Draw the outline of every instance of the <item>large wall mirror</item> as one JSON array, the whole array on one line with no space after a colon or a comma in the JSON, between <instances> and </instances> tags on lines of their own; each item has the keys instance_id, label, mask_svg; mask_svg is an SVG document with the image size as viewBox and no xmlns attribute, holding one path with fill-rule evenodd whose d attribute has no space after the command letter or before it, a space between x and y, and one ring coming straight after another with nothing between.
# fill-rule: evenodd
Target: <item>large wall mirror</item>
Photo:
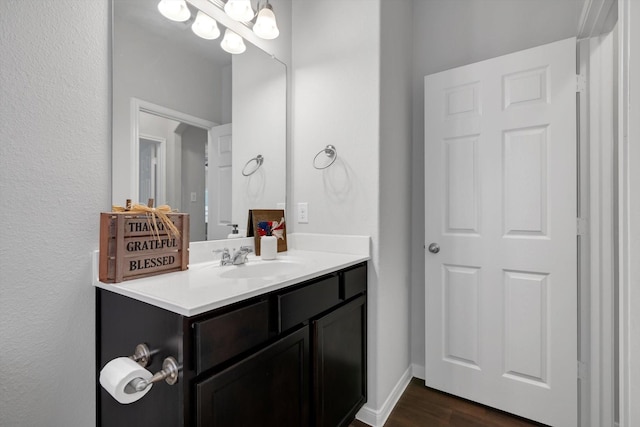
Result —
<instances>
[{"instance_id":1,"label":"large wall mirror","mask_svg":"<svg viewBox=\"0 0 640 427\"><path fill-rule=\"evenodd\" d=\"M112 202L122 206L127 198L144 204L152 197L156 205L167 204L181 212L189 213L191 220L190 241L225 239L231 230L229 224L239 224L240 229L246 228L248 209L282 209L286 196L286 66L246 40L245 53L232 55L220 49L220 40L205 40L196 36L190 28L198 10L190 6L192 18L184 23L169 21L158 12L158 0L112 0L113 26L113 106L113 135Z\"/></svg>"}]
</instances>

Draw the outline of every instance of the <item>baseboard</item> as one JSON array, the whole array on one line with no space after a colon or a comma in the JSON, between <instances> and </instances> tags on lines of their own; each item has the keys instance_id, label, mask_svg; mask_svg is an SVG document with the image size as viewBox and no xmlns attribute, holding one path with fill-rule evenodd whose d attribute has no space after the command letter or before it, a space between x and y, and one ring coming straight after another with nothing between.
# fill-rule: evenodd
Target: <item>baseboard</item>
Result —
<instances>
[{"instance_id":1,"label":"baseboard","mask_svg":"<svg viewBox=\"0 0 640 427\"><path fill-rule=\"evenodd\" d=\"M377 410L366 405L355 415L357 419L373 427L382 427L405 390L411 380L413 368L411 365L401 377L385 401L381 408Z\"/></svg>"},{"instance_id":2,"label":"baseboard","mask_svg":"<svg viewBox=\"0 0 640 427\"><path fill-rule=\"evenodd\" d=\"M422 380L424 380L426 375L425 366L423 365L412 364L411 366L412 372L412 376Z\"/></svg>"}]
</instances>

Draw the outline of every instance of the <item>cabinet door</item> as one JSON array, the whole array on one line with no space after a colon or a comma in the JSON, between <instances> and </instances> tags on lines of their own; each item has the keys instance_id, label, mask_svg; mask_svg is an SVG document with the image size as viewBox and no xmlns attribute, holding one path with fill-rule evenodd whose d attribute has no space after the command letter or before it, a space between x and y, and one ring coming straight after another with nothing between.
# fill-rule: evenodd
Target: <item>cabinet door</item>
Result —
<instances>
[{"instance_id":1,"label":"cabinet door","mask_svg":"<svg viewBox=\"0 0 640 427\"><path fill-rule=\"evenodd\" d=\"M221 372L196 384L196 398L197 426L202 427L304 427L309 425L308 407L309 403L309 328L305 326Z\"/></svg>"},{"instance_id":2,"label":"cabinet door","mask_svg":"<svg viewBox=\"0 0 640 427\"><path fill-rule=\"evenodd\" d=\"M314 409L315 426L320 427L328 427L347 426L366 400L366 296L363 295L312 323L313 339L313 363L315 404Z\"/></svg>"}]
</instances>

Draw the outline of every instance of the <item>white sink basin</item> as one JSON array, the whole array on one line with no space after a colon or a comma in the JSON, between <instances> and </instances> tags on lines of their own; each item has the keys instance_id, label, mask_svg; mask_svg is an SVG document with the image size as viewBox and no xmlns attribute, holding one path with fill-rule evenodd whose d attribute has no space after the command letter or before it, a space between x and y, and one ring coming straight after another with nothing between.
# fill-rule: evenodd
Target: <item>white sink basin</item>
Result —
<instances>
[{"instance_id":1,"label":"white sink basin","mask_svg":"<svg viewBox=\"0 0 640 427\"><path fill-rule=\"evenodd\" d=\"M238 279L261 278L269 278L284 277L296 274L302 270L304 264L289 260L281 260L277 259L269 261L250 261L246 264L236 266L224 267L229 269L219 274L221 278Z\"/></svg>"}]
</instances>

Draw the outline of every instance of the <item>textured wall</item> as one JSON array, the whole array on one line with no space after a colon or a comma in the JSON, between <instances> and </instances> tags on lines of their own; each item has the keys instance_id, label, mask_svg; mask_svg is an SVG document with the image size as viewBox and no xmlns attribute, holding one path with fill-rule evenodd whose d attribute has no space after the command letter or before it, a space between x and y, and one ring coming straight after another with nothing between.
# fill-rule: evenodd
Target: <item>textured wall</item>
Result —
<instances>
[{"instance_id":1,"label":"textured wall","mask_svg":"<svg viewBox=\"0 0 640 427\"><path fill-rule=\"evenodd\" d=\"M109 174L110 168L108 54L108 0L57 0L54 4L36 0L1 0L0 5L0 216L2 223L0 236L0 426L82 427L94 425L95 411L94 291L91 285L90 252L98 247L98 213L108 208L110 201Z\"/></svg>"}]
</instances>

